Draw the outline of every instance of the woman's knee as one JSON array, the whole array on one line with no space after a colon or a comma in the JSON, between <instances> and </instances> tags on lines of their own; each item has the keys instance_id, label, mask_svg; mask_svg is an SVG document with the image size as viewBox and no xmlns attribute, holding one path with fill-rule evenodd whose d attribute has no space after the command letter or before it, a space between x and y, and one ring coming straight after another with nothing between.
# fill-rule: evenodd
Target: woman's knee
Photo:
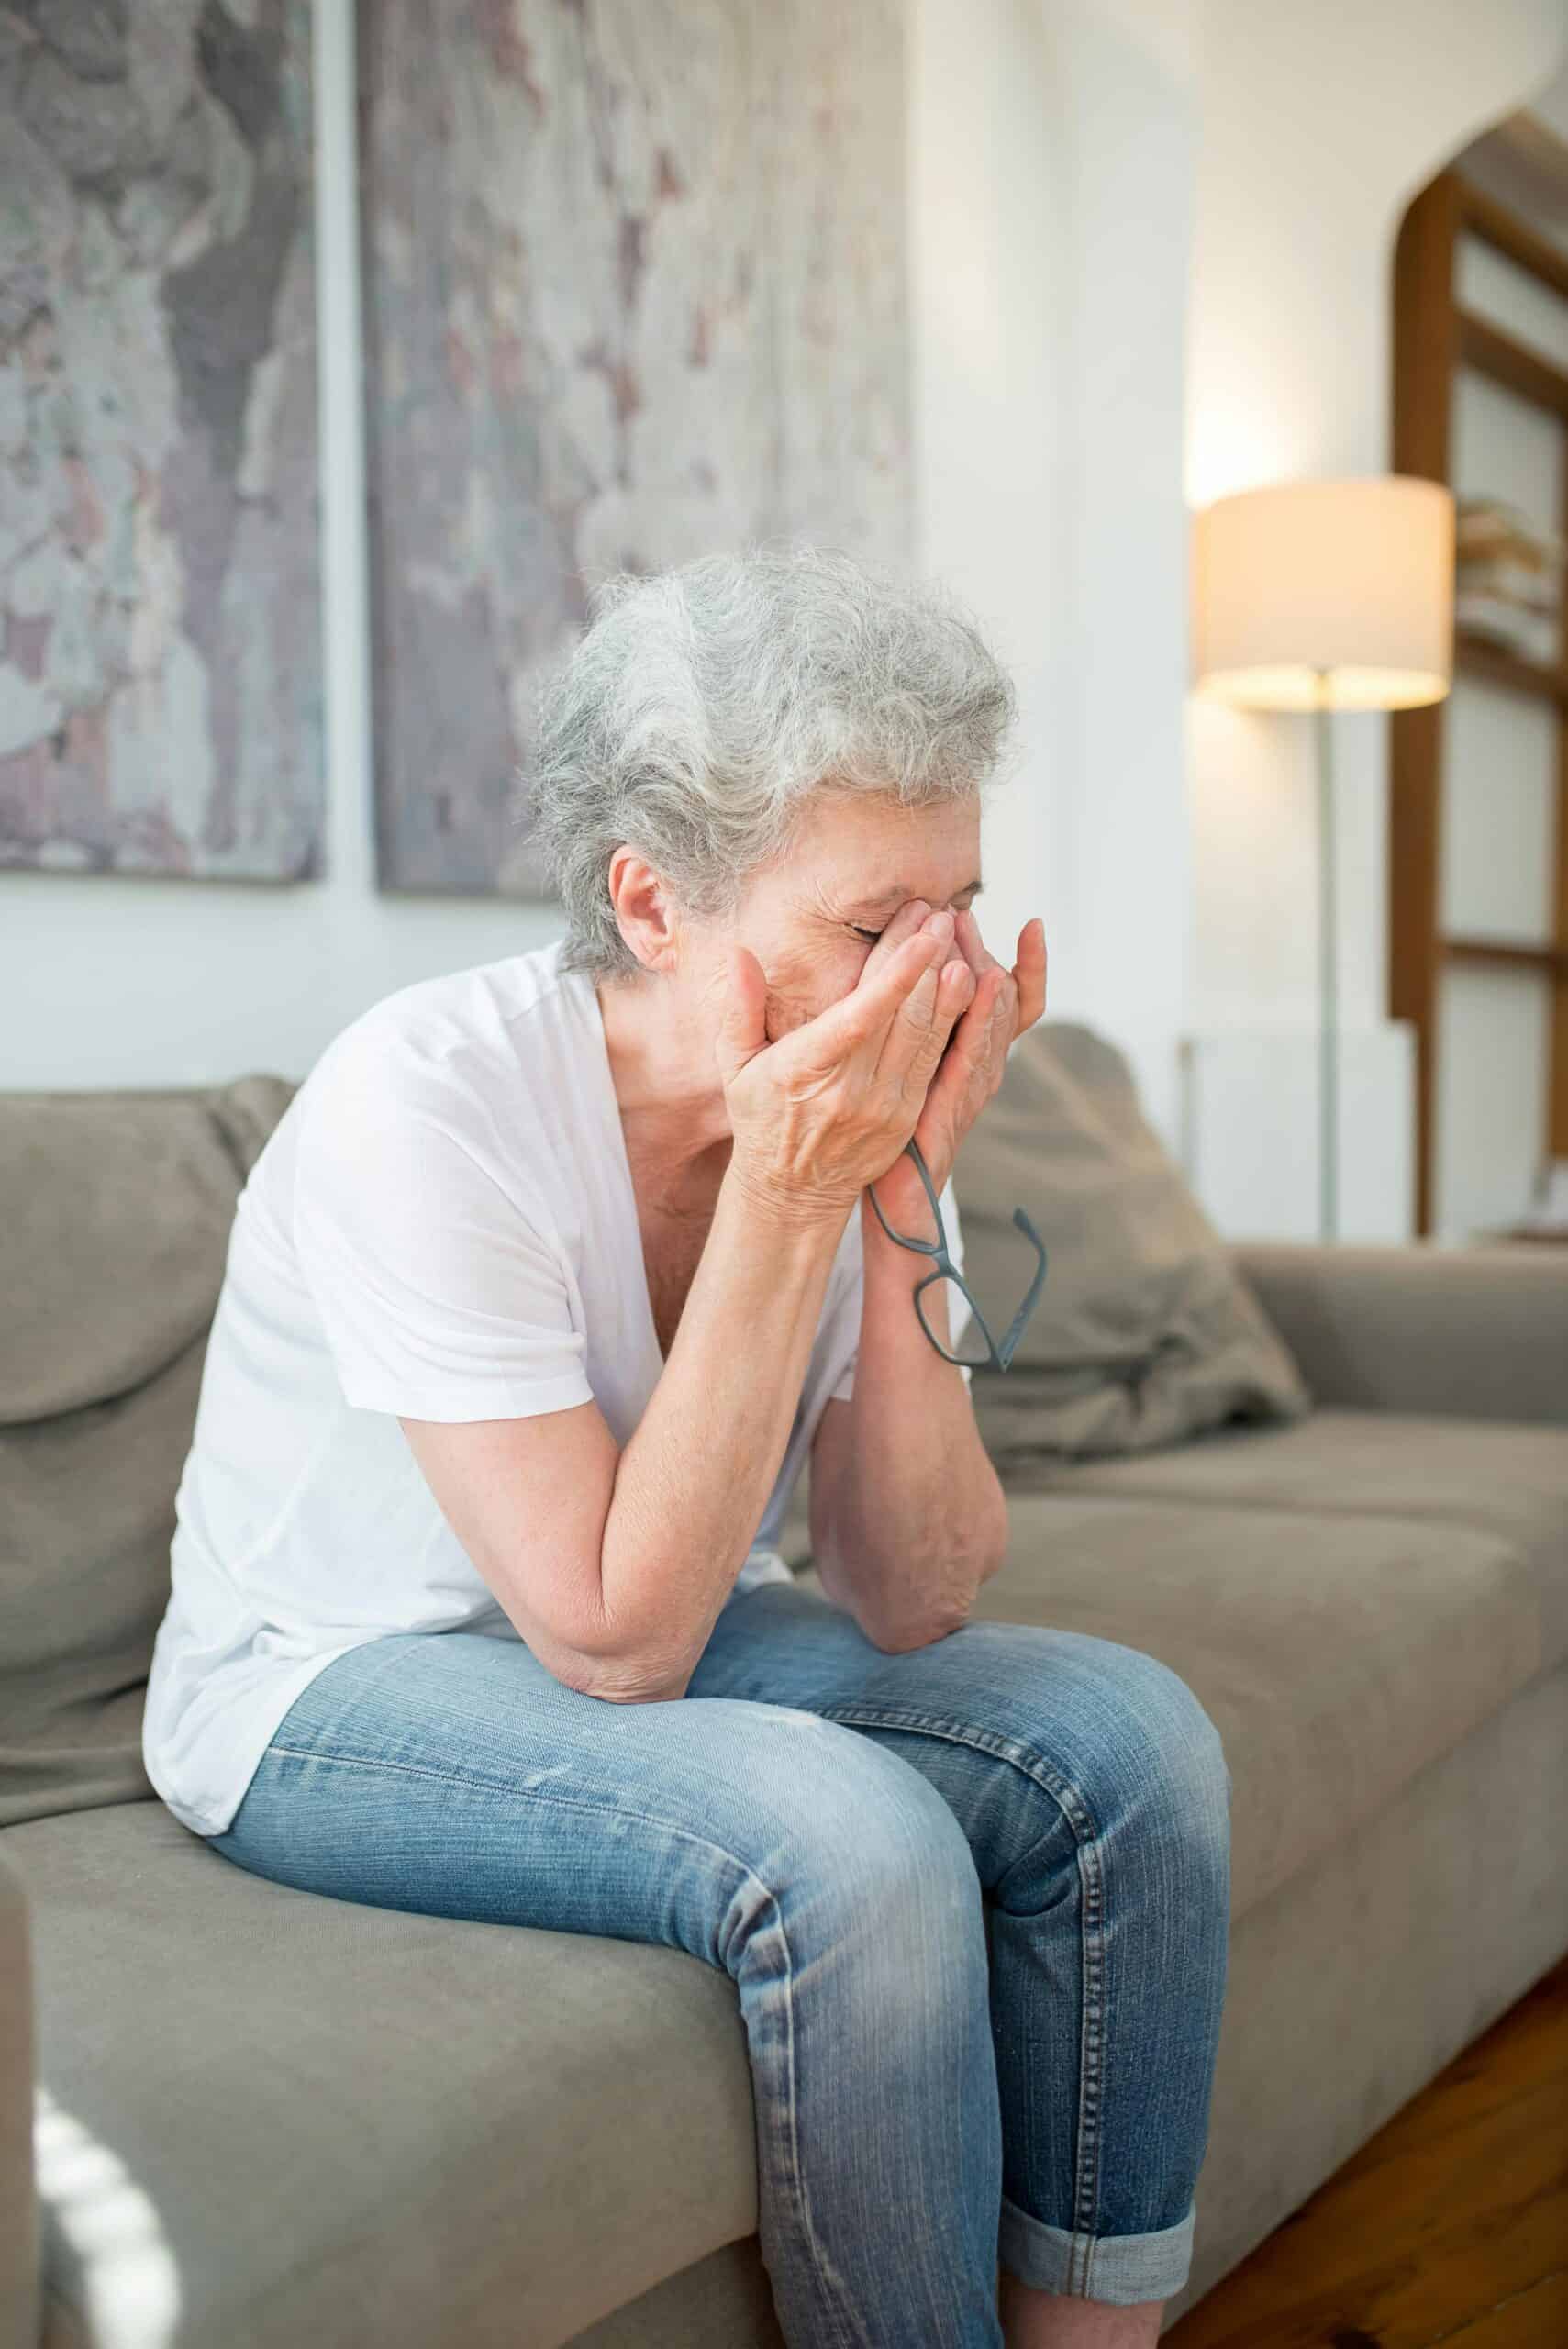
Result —
<instances>
[{"instance_id":1,"label":"woman's knee","mask_svg":"<svg viewBox=\"0 0 1568 2349\"><path fill-rule=\"evenodd\" d=\"M955 1813L936 1788L908 1763L854 1730L811 1712L747 1701L751 1731L747 1769L755 1809L751 1854L758 1897L764 1892L824 1940L841 1945L858 1938L908 1949L910 1937L933 1936L984 1963L984 1915L973 1854Z\"/></svg>"},{"instance_id":2,"label":"woman's knee","mask_svg":"<svg viewBox=\"0 0 1568 2349\"><path fill-rule=\"evenodd\" d=\"M988 1659L989 1709L985 1724L1038 1755L1070 1804L1075 1797L1093 1822L1101 1824L1134 1807L1157 1807L1179 1829L1211 1838L1229 1829L1230 1775L1219 1731L1193 1687L1173 1669L1146 1651L1098 1635L1030 1627L989 1626L1004 1635L995 1657Z\"/></svg>"},{"instance_id":3,"label":"woman's knee","mask_svg":"<svg viewBox=\"0 0 1568 2349\"><path fill-rule=\"evenodd\" d=\"M1196 1840L1223 1840L1229 1833L1230 1775L1218 1728L1193 1687L1172 1667L1148 1652L1107 1639L1092 1639L1092 1665L1101 1684L1098 1710L1101 1734L1095 1744L1097 1765L1115 1794L1159 1809L1170 1827Z\"/></svg>"},{"instance_id":4,"label":"woman's knee","mask_svg":"<svg viewBox=\"0 0 1568 2349\"><path fill-rule=\"evenodd\" d=\"M855 1729L808 1710L748 1701L744 1708L754 1734L748 1746L753 1781L785 1848L797 1862L852 1885L865 1885L870 1872L895 1878L917 1874L964 1882L973 1875L973 1857L957 1817L937 1789L907 1762Z\"/></svg>"}]
</instances>

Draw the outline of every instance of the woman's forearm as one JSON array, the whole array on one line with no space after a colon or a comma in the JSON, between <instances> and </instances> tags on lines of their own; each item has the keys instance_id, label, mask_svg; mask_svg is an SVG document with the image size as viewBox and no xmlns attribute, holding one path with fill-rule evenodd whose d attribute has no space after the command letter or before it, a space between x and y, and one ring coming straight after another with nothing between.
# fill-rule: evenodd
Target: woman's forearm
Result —
<instances>
[{"instance_id":1,"label":"woman's forearm","mask_svg":"<svg viewBox=\"0 0 1568 2349\"><path fill-rule=\"evenodd\" d=\"M1008 1536L1006 1497L980 1437L965 1380L929 1342L919 1325L913 1291L931 1269L926 1259L888 1239L865 1195L862 1202L864 1275L862 1325L854 1388L833 1462L831 1510L818 1571L825 1590L893 1645L924 1645L964 1620L979 1586L999 1564ZM945 1317L946 1283L929 1289L920 1302L934 1332L951 1342Z\"/></svg>"},{"instance_id":2,"label":"woman's forearm","mask_svg":"<svg viewBox=\"0 0 1568 2349\"><path fill-rule=\"evenodd\" d=\"M644 1701L682 1696L752 1541L783 1464L846 1214L789 1213L749 1192L731 1167L721 1185L711 1227L660 1381L618 1461L601 1549L603 1612L617 1695Z\"/></svg>"}]
</instances>

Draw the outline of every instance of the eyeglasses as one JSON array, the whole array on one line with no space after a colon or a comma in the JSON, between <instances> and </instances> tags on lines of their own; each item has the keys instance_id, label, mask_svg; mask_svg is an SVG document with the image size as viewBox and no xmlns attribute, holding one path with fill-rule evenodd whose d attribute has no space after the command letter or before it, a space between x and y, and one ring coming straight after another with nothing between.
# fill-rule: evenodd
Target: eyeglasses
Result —
<instances>
[{"instance_id":1,"label":"eyeglasses","mask_svg":"<svg viewBox=\"0 0 1568 2349\"><path fill-rule=\"evenodd\" d=\"M870 1186L872 1203L884 1230L896 1244L935 1259L935 1269L916 1286L914 1300L920 1325L929 1342L947 1361L963 1366L1007 1369L1039 1296L1047 1270L1047 1252L1028 1215L1020 1207L1014 1209L1012 1221L1034 1247L1039 1260L1029 1291L999 1343L994 1341L972 1290L949 1253L945 1229L935 1186L917 1144L912 1138L906 1147L918 1171L929 1198L937 1238L934 1241L908 1236L893 1230L884 1215L873 1186ZM965 1298L986 1349L986 1356L964 1355L950 1351L933 1332L926 1320L922 1301L923 1292L944 1278L952 1280Z\"/></svg>"}]
</instances>

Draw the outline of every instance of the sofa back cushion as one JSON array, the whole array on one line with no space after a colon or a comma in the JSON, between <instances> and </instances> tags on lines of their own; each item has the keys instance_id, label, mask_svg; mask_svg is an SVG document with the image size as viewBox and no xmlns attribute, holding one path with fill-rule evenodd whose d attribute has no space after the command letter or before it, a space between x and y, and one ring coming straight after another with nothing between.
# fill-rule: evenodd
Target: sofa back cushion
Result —
<instances>
[{"instance_id":1,"label":"sofa back cushion","mask_svg":"<svg viewBox=\"0 0 1568 2349\"><path fill-rule=\"evenodd\" d=\"M0 1094L0 1282L5 1333L0 1351L0 1824L153 1795L140 1755L142 1707L154 1636L167 1602L174 1497L192 1435L205 1352L239 1188L295 1087L282 1077L251 1074L221 1088Z\"/></svg>"},{"instance_id":2,"label":"sofa back cushion","mask_svg":"<svg viewBox=\"0 0 1568 2349\"><path fill-rule=\"evenodd\" d=\"M1284 1422L1304 1416L1311 1403L1295 1364L1140 1108L1130 1071L1120 1052L1089 1028L1062 1021L1040 1021L1012 1047L1002 1086L964 1142L954 1176L968 1277L995 1335L1003 1333L1034 1271L1034 1252L1011 1221L1015 1207L1026 1209L1048 1251L1047 1278L1008 1371L976 1367L971 1390L984 1441L1005 1482L1028 1482L1051 1457L1139 1453L1236 1419Z\"/></svg>"}]
</instances>

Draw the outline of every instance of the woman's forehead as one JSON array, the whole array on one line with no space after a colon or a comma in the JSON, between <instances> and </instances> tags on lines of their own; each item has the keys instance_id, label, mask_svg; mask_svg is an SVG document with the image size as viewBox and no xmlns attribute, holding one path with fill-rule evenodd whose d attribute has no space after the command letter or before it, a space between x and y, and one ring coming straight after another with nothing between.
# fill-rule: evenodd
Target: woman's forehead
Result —
<instances>
[{"instance_id":1,"label":"woman's forehead","mask_svg":"<svg viewBox=\"0 0 1568 2349\"><path fill-rule=\"evenodd\" d=\"M892 908L915 896L939 904L983 886L979 852L979 808L973 800L940 802L923 807L906 807L877 799L844 797L816 809L796 843L799 862L839 894L851 891L858 907Z\"/></svg>"},{"instance_id":2,"label":"woman's forehead","mask_svg":"<svg viewBox=\"0 0 1568 2349\"><path fill-rule=\"evenodd\" d=\"M855 894L856 907L873 910L886 908L892 911L909 899L919 896L933 904L945 904L948 898L940 895L932 896L932 883L920 887L906 881L898 881L887 885ZM972 891L978 894L984 885L977 874L962 883L947 894L954 898Z\"/></svg>"}]
</instances>

